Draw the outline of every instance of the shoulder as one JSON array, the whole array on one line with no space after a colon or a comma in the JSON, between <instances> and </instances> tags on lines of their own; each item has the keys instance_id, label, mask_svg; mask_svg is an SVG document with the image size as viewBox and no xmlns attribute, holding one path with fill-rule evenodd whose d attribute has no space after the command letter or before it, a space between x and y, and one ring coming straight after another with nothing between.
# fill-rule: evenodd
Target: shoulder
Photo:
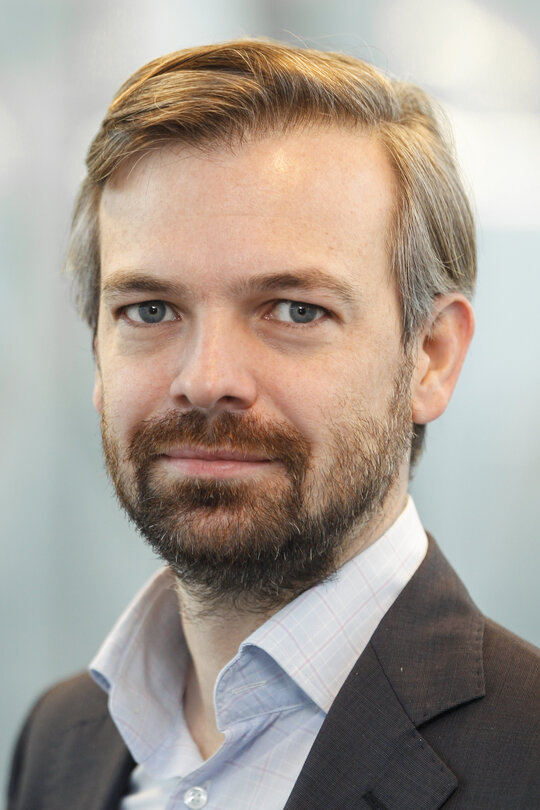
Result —
<instances>
[{"instance_id":1,"label":"shoulder","mask_svg":"<svg viewBox=\"0 0 540 810\"><path fill-rule=\"evenodd\" d=\"M92 680L86 672L57 684L48 690L38 699L29 713L20 734L14 751L8 793L8 809L39 805L37 800L26 798L21 805L21 796L33 796L39 784L42 790L51 778L54 760L65 758L76 746L80 729L93 724L101 726L108 721L107 696ZM67 747L64 743L71 738L74 742Z\"/></svg>"},{"instance_id":2,"label":"shoulder","mask_svg":"<svg viewBox=\"0 0 540 810\"><path fill-rule=\"evenodd\" d=\"M56 684L43 693L35 703L29 713L21 735L25 737L39 735L43 732L49 733L54 729L55 733L61 732L74 725L106 715L107 711L107 695L98 687L87 673L82 673Z\"/></svg>"},{"instance_id":3,"label":"shoulder","mask_svg":"<svg viewBox=\"0 0 540 810\"><path fill-rule=\"evenodd\" d=\"M29 716L45 720L51 717L57 718L58 714L62 715L68 707L72 713L69 722L77 722L94 717L98 714L107 713L107 695L92 679L88 673L83 672L54 685L44 692L42 696L38 699Z\"/></svg>"},{"instance_id":4,"label":"shoulder","mask_svg":"<svg viewBox=\"0 0 540 810\"><path fill-rule=\"evenodd\" d=\"M381 623L371 641L385 674L400 702L421 736L456 777L459 787L448 802L448 808L526 808L540 805L540 650L482 615L457 576L432 540L425 560Z\"/></svg>"},{"instance_id":5,"label":"shoulder","mask_svg":"<svg viewBox=\"0 0 540 810\"><path fill-rule=\"evenodd\" d=\"M540 805L540 650L486 618L483 640L483 664L484 694L441 715L419 728L420 733L438 753L457 776L459 787L449 803L449 807L507 807L524 808Z\"/></svg>"},{"instance_id":6,"label":"shoulder","mask_svg":"<svg viewBox=\"0 0 540 810\"><path fill-rule=\"evenodd\" d=\"M486 619L483 645L484 657L484 675L486 687L485 710L489 711L493 708L496 712L498 725L505 728L515 727L518 734L520 728L536 728L537 736L540 731L540 650L489 619ZM540 742L539 735L535 741Z\"/></svg>"},{"instance_id":7,"label":"shoulder","mask_svg":"<svg viewBox=\"0 0 540 810\"><path fill-rule=\"evenodd\" d=\"M102 718L107 715L107 696L94 682L87 673L82 673L58 683L50 688L38 699L29 713L21 735L28 741L32 739L37 741L44 736L50 740L76 725Z\"/></svg>"}]
</instances>

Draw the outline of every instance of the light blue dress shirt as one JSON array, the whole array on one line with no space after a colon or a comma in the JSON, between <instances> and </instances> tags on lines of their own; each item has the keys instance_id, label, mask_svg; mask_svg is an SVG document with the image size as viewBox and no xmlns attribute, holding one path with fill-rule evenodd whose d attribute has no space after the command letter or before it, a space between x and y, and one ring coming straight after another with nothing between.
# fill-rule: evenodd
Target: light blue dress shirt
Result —
<instances>
[{"instance_id":1,"label":"light blue dress shirt","mask_svg":"<svg viewBox=\"0 0 540 810\"><path fill-rule=\"evenodd\" d=\"M217 724L226 737L220 749L205 762L191 737L183 716L183 692L189 657L182 630L172 575L167 569L160 571L134 600L105 641L90 667L91 676L108 692L110 714L138 766L132 773L129 794L121 801L120 810L234 810L282 810L332 702L386 611L418 568L427 551L427 540L411 497L404 511L384 536L345 564L332 578L307 591L270 618L241 644L237 654L222 670L216 682L214 696Z\"/></svg>"}]
</instances>

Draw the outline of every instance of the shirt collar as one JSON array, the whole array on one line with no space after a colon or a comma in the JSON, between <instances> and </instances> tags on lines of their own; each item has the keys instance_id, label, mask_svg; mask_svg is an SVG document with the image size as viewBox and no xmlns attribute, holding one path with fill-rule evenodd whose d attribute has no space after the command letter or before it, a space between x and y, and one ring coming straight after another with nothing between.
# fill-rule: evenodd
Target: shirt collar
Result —
<instances>
[{"instance_id":1,"label":"shirt collar","mask_svg":"<svg viewBox=\"0 0 540 810\"><path fill-rule=\"evenodd\" d=\"M254 645L266 651L323 711L327 711L356 661L364 650L380 621L419 566L427 552L427 539L413 501L409 496L404 510L391 527L374 543L343 565L334 576L307 591L274 615L245 640L241 646Z\"/></svg>"},{"instance_id":2,"label":"shirt collar","mask_svg":"<svg viewBox=\"0 0 540 810\"><path fill-rule=\"evenodd\" d=\"M182 713L182 701L189 656L182 630L173 576L168 569L160 569L130 603L105 640L89 667L90 676L109 694L110 711L130 750L137 753L137 761L144 761L163 741L163 729L171 727L171 719ZM146 726L146 737L142 739L136 730L142 721L142 715L151 712L152 722Z\"/></svg>"}]
</instances>

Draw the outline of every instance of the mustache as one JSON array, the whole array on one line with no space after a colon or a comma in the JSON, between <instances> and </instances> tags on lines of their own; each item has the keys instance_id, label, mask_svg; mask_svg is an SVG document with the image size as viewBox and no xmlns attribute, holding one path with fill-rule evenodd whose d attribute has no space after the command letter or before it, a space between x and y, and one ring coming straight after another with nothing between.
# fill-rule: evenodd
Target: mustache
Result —
<instances>
[{"instance_id":1,"label":"mustache","mask_svg":"<svg viewBox=\"0 0 540 810\"><path fill-rule=\"evenodd\" d=\"M147 463L172 448L185 445L207 451L228 450L241 453L262 454L273 460L278 460L296 477L306 469L311 453L311 442L291 425L280 422L267 422L252 414L225 411L210 417L201 411L193 410L182 413L172 410L159 417L146 420L137 428L130 443L128 454L129 461L133 464Z\"/></svg>"}]
</instances>

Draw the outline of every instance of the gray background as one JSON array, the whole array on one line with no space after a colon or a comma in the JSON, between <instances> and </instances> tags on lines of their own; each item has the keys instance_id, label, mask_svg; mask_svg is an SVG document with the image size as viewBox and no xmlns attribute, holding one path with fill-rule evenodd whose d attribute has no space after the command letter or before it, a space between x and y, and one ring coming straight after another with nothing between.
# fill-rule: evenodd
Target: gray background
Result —
<instances>
[{"instance_id":1,"label":"gray background","mask_svg":"<svg viewBox=\"0 0 540 810\"><path fill-rule=\"evenodd\" d=\"M30 702L46 685L85 666L119 612L157 563L118 511L101 467L98 423L91 406L92 366L89 335L74 315L60 270L75 190L82 177L84 152L114 91L129 74L147 60L176 48L245 35L266 35L323 48L344 50L421 84L443 102L455 126L457 149L478 215L480 272L477 299L478 331L453 402L445 416L428 430L428 449L412 487L419 511L485 612L533 642L540 643L537 529L540 481L540 383L539 350L540 160L540 5L534 0L404 0L311 2L307 0L198 0L94 0L93 4L67 0L10 0L0 11L0 257L2 298L7 308L2 318L1 569L1 692L0 759L4 768L14 735Z\"/></svg>"}]
</instances>

